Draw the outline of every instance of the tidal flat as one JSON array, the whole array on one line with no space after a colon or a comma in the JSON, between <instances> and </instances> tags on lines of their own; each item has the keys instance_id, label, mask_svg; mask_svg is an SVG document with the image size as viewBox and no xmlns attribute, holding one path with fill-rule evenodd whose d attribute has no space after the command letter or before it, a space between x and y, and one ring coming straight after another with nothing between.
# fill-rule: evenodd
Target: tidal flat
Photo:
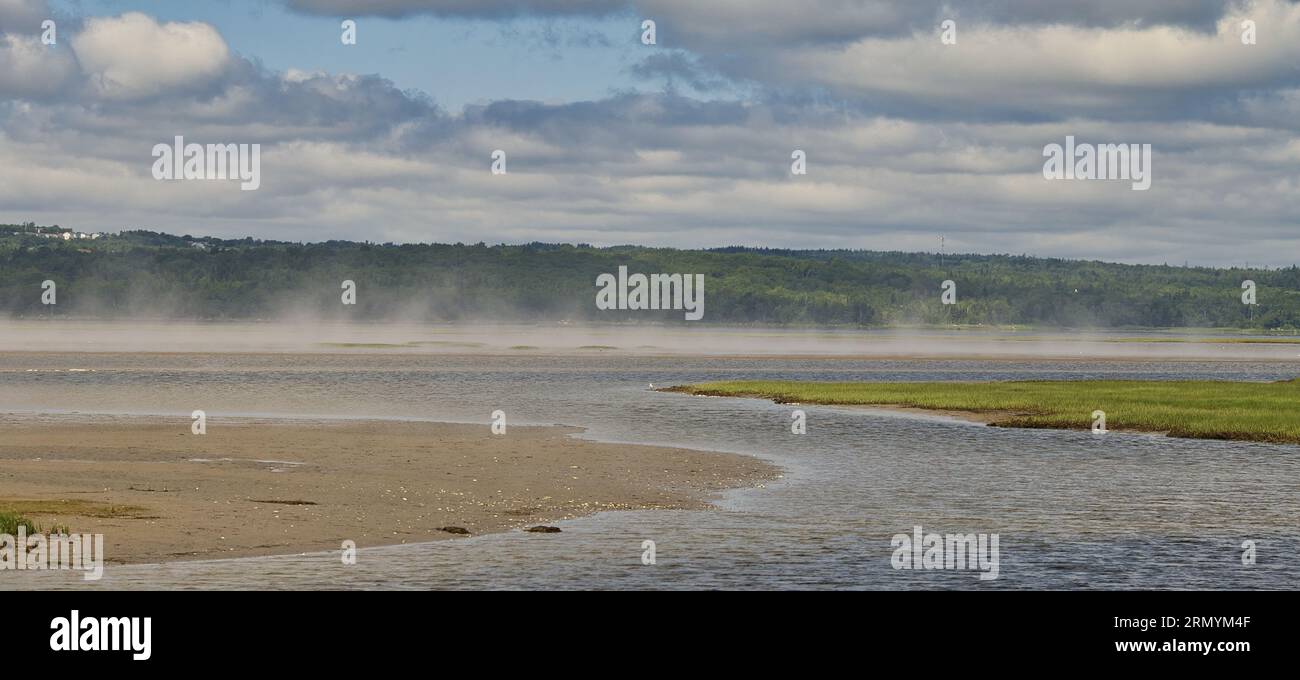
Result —
<instances>
[{"instance_id":1,"label":"tidal flat","mask_svg":"<svg viewBox=\"0 0 1300 680\"><path fill-rule=\"evenodd\" d=\"M488 425L411 422L212 419L203 435L192 434L188 418L131 418L95 423L67 416L35 421L5 419L0 448L0 511L19 513L43 526L63 525L78 533L104 533L108 563L142 563L339 550L345 540L360 548L479 535L556 522L605 510L706 509L719 490L757 484L775 477L777 468L750 456L659 447L598 443L572 437L581 429L562 427L509 427L504 435L493 435Z\"/></svg>"}]
</instances>

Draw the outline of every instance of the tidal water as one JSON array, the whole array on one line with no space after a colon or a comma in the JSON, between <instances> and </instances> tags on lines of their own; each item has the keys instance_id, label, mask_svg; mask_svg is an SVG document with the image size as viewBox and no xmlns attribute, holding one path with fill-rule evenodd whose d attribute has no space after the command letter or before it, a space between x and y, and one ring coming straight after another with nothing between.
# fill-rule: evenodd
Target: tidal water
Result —
<instances>
[{"instance_id":1,"label":"tidal water","mask_svg":"<svg viewBox=\"0 0 1300 680\"><path fill-rule=\"evenodd\" d=\"M992 428L943 418L848 408L779 405L760 400L696 397L652 391L653 386L726 379L919 381L1100 378L1276 380L1300 376L1300 364L1276 360L910 359L815 357L648 356L599 352L557 356L432 353L31 353L0 353L0 414L68 418L169 414L185 424L192 409L206 410L210 428L223 417L279 415L312 418L388 418L489 423L492 410L504 410L511 424L569 424L588 428L582 436L603 441L661 444L755 455L783 467L783 478L762 488L728 491L715 511L610 512L559 523L563 534L510 533L360 551L357 565L344 567L336 553L109 567L103 580L92 584L67 574L0 573L0 588L206 589L211 588L784 589L1075 589L1170 588L1292 589L1300 586L1300 446L1178 439L1156 435ZM999 535L999 577L981 581L976 570L901 570L893 568L891 538L921 525L926 532ZM807 434L790 433L792 409L807 411ZM1242 563L1243 542L1256 545L1255 565ZM643 564L644 541L654 541L655 564Z\"/></svg>"}]
</instances>

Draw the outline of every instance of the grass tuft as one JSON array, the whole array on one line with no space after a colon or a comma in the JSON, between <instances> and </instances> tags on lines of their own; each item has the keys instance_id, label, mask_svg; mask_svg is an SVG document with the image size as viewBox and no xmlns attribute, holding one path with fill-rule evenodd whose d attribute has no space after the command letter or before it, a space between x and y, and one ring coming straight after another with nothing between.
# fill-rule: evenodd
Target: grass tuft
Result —
<instances>
[{"instance_id":1,"label":"grass tuft","mask_svg":"<svg viewBox=\"0 0 1300 680\"><path fill-rule=\"evenodd\" d=\"M39 533L39 527L29 519L16 513L0 511L0 534L15 536L18 532L20 526L25 528L25 533L30 536Z\"/></svg>"}]
</instances>

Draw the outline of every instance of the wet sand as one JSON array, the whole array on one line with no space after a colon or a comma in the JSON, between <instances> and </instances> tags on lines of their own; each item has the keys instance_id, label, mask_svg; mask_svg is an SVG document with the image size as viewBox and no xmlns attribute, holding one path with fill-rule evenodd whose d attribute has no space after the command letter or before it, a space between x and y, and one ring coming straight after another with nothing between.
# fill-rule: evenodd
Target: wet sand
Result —
<instances>
[{"instance_id":1,"label":"wet sand","mask_svg":"<svg viewBox=\"0 0 1300 680\"><path fill-rule=\"evenodd\" d=\"M778 468L749 456L658 447L590 442L572 437L576 427L509 427L505 435L492 435L489 426L393 421L207 421L207 435L192 435L187 418L106 424L61 418L5 422L0 436L0 509L16 508L46 528L59 523L75 532L104 533L108 563L140 563L338 550L346 539L361 547L455 538L442 527L462 527L472 535L516 529L607 510L644 509L706 509L722 489L758 485L779 475Z\"/></svg>"}]
</instances>

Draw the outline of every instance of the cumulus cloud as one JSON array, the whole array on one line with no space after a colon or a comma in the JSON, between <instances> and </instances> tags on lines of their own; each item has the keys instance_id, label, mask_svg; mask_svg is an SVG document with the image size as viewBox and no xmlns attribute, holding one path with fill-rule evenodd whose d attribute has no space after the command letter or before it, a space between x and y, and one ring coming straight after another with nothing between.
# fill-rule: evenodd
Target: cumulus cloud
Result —
<instances>
[{"instance_id":1,"label":"cumulus cloud","mask_svg":"<svg viewBox=\"0 0 1300 680\"><path fill-rule=\"evenodd\" d=\"M811 1L798 12L768 1L698 3L646 0L627 11L660 19L661 50L636 49L633 74L690 87L655 93L633 91L573 102L490 101L447 112L430 95L404 90L385 77L291 69L277 73L231 51L215 29L203 23L163 22L138 14L89 19L67 37L71 49L47 50L27 31L0 35L0 221L33 220L90 229L151 228L176 232L312 240L335 238L407 241L573 241L687 246L750 245L934 250L941 234L952 249L1145 261L1289 264L1294 257L1295 198L1300 195L1300 83L1294 82L1300 21L1293 3L1113 2L1050 3L984 2L962 4L958 46L943 46L937 37L938 4ZM1067 136L1099 143L1151 143L1156 157L1152 189L1142 193L1116 182L1054 182L1042 179L1042 148ZM152 146L179 134L196 143L262 143L262 189L242 193L235 182L157 182L150 176ZM474 3L485 16L621 11L615 3ZM373 13L473 15L466 2L366 2ZM1246 15L1259 23L1259 45L1241 46L1236 27ZM352 3L300 0L303 11L350 13ZM494 149L508 152L508 175L488 172ZM791 151L807 152L808 175L790 174ZM753 85L753 90L719 88L720 72Z\"/></svg>"},{"instance_id":2,"label":"cumulus cloud","mask_svg":"<svg viewBox=\"0 0 1300 680\"><path fill-rule=\"evenodd\" d=\"M149 178L144 148L156 141L149 133L90 144L82 133L21 135L24 130L49 130L48 121L34 111L11 117L15 133L1 150L12 162L0 170L0 202L62 222L94 224L111 214L115 226L167 227L178 231L307 239L344 238L459 241L544 239L612 243L634 242L700 246L742 243L798 247L932 248L941 233L952 247L985 252L1043 252L1140 261L1206 258L1216 251L1240 253L1255 262L1271 261L1252 244L1274 244L1293 228L1288 197L1296 193L1295 179L1263 180L1262 158L1275 168L1296 168L1296 149L1278 149L1270 131L1199 124L1137 124L1123 129L1090 120L1033 124L939 124L800 107L700 101L673 95L624 95L601 101L554 105L505 101L450 114L416 104L373 106L397 93L337 77L297 74L304 89L274 105L307 109L297 99L331 91L340 83L356 92L333 100L339 116L296 124L287 118L264 124L263 189L248 196L232 184L158 183ZM1118 183L1052 183L1041 178L1041 146L1067 132L1091 139L1126 138L1149 140L1163 152L1153 190L1137 193ZM242 139L223 121L202 122L196 111L179 108L190 139ZM790 149L808 153L810 172L801 178L789 175ZM498 147L509 153L509 175L489 174L490 152ZM82 120L80 127L108 128L123 122L117 118ZM1231 231L1208 217L1233 213ZM141 120L140 127L166 126L163 115ZM76 208L66 207L68 186L78 186ZM259 120L258 108L238 114Z\"/></svg>"},{"instance_id":3,"label":"cumulus cloud","mask_svg":"<svg viewBox=\"0 0 1300 680\"><path fill-rule=\"evenodd\" d=\"M119 17L90 19L72 41L76 56L93 84L104 94L111 97L136 97L153 95L165 90L205 85L221 74L230 63L230 52L224 40L212 26L201 22L175 22L161 23L142 13L128 13Z\"/></svg>"},{"instance_id":4,"label":"cumulus cloud","mask_svg":"<svg viewBox=\"0 0 1300 680\"><path fill-rule=\"evenodd\" d=\"M655 18L662 52L644 57L628 70L638 78L682 84L701 92L719 91L727 84L764 87L770 96L834 96L896 115L975 115L993 119L1092 114L1110 117L1182 115L1212 117L1224 115L1223 99L1258 95L1259 89L1299 83L1294 65L1300 58L1300 7L1288 0L1082 0L1044 3L1038 0L971 0L957 4L941 0L811 0L795 3L779 0L629 0L622 2L519 0L464 3L453 0L392 0L376 3L353 0L288 0L297 10L319 13L504 17L520 15L627 13L629 22ZM945 19L957 20L959 41L954 47L939 43L939 23ZM1241 21L1256 21L1262 40L1241 50ZM1145 107L1132 106L1137 96L1145 98Z\"/></svg>"},{"instance_id":5,"label":"cumulus cloud","mask_svg":"<svg viewBox=\"0 0 1300 680\"><path fill-rule=\"evenodd\" d=\"M903 101L941 107L1049 115L1093 113L1110 117L1145 117L1168 114L1178 109L1190 114L1208 113L1202 103L1296 80L1295 62L1300 61L1300 5L1268 1L1237 9L1219 19L1211 33L1171 26L1092 28L1060 24L1037 27L958 23L958 45L942 45L935 30L899 38L868 38L834 50L811 47L792 48L757 58L746 66L748 75L760 70L787 83L815 83L855 96L895 97ZM1242 21L1253 20L1268 37L1254 45L1242 45Z\"/></svg>"},{"instance_id":6,"label":"cumulus cloud","mask_svg":"<svg viewBox=\"0 0 1300 680\"><path fill-rule=\"evenodd\" d=\"M66 51L60 51L42 43L38 34L28 35L0 35L0 96L37 100L45 100L56 96L74 84L80 76L80 71L74 58Z\"/></svg>"}]
</instances>

